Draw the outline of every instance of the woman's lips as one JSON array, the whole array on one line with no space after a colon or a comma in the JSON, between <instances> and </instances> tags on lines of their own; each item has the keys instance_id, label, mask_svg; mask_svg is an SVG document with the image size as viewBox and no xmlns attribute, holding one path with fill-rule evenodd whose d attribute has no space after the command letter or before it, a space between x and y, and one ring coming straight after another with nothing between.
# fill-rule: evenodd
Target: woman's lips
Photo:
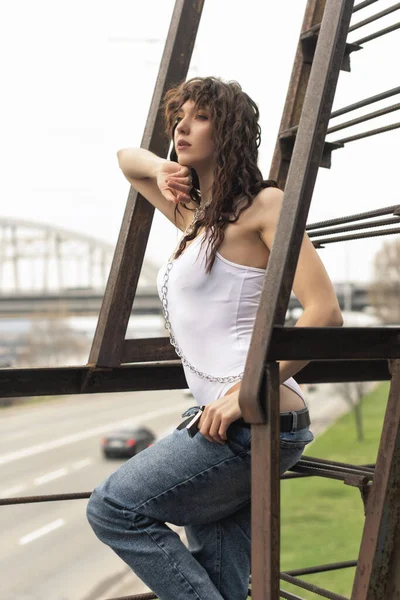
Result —
<instances>
[{"instance_id":1,"label":"woman's lips","mask_svg":"<svg viewBox=\"0 0 400 600\"><path fill-rule=\"evenodd\" d=\"M180 149L187 148L191 146L189 143L183 140L179 140L181 141L178 141L177 148Z\"/></svg>"}]
</instances>

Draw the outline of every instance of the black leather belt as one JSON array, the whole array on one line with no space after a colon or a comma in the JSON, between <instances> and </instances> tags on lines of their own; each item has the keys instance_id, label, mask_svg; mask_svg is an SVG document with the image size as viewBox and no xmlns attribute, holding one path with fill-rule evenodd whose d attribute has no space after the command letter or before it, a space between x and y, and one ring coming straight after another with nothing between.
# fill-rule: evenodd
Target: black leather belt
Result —
<instances>
[{"instance_id":1,"label":"black leather belt","mask_svg":"<svg viewBox=\"0 0 400 600\"><path fill-rule=\"evenodd\" d=\"M280 432L293 432L305 428L311 424L308 408L303 409L298 411L293 411L280 413ZM188 417L176 428L179 430L185 428L188 430L190 436L192 437L198 432L198 423L200 420L204 406L200 407L192 407L184 412L182 416ZM250 428L252 424L246 422L241 418L231 424L236 423L248 428Z\"/></svg>"},{"instance_id":2,"label":"black leather belt","mask_svg":"<svg viewBox=\"0 0 400 600\"><path fill-rule=\"evenodd\" d=\"M297 431L307 427L311 424L308 407L298 411L293 411L280 413L280 432L288 432ZM235 421L245 427L251 428L251 424L246 422L242 419Z\"/></svg>"}]
</instances>

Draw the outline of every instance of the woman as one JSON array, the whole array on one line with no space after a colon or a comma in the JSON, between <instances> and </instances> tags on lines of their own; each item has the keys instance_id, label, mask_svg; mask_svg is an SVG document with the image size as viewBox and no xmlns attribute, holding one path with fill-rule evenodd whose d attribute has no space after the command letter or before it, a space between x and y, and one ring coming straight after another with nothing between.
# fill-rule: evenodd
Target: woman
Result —
<instances>
[{"instance_id":1,"label":"woman","mask_svg":"<svg viewBox=\"0 0 400 600\"><path fill-rule=\"evenodd\" d=\"M205 407L197 424L200 433L191 437L185 428L179 429L124 464L93 492L88 507L88 518L98 537L112 548L156 594L162 600L246 600L250 570L250 429L242 419L238 400L241 380L265 273L284 194L273 181L264 181L257 165L260 131L257 106L236 82L225 83L215 77L193 79L168 92L165 101L167 129L173 140L172 161L164 160L143 149L126 149L118 153L120 167L130 183L184 233L174 256L160 270L157 283L171 340L182 360L188 385L199 405ZM333 326L342 324L341 314L331 282L308 237L304 236L293 288L304 309L298 326ZM306 444L313 440L303 393L292 377L306 362L285 361L280 363L281 456L280 469L282 473L299 461ZM185 526L189 549L165 523ZM198 408L183 414L191 416Z\"/></svg>"}]
</instances>

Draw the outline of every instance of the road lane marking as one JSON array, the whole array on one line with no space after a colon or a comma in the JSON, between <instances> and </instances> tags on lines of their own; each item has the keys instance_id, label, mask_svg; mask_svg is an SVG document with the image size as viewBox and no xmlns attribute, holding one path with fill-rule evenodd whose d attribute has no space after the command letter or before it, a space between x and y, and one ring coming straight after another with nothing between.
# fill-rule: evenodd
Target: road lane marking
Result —
<instances>
[{"instance_id":1,"label":"road lane marking","mask_svg":"<svg viewBox=\"0 0 400 600\"><path fill-rule=\"evenodd\" d=\"M152 411L124 420L111 423L91 429L80 432L44 443L22 449L0 456L0 465L6 464L28 457L70 444L78 442L98 435L119 427L128 426L138 421L143 422L146 420L159 417L178 412L182 409L188 408L188 401L184 401L173 405L166 408Z\"/></svg>"},{"instance_id":2,"label":"road lane marking","mask_svg":"<svg viewBox=\"0 0 400 600\"><path fill-rule=\"evenodd\" d=\"M52 522L35 531L20 538L19 543L20 545L24 545L33 541L46 534L59 528L65 524L65 522L62 518Z\"/></svg>"},{"instance_id":3,"label":"road lane marking","mask_svg":"<svg viewBox=\"0 0 400 600\"><path fill-rule=\"evenodd\" d=\"M24 490L26 486L22 485L17 485L7 489L0 493L0 497L2 498L6 498L11 497L15 494L18 494Z\"/></svg>"},{"instance_id":4,"label":"road lane marking","mask_svg":"<svg viewBox=\"0 0 400 600\"><path fill-rule=\"evenodd\" d=\"M87 466L88 466L94 462L95 461L91 458L87 458L73 464L72 467L73 470L78 470Z\"/></svg>"},{"instance_id":5,"label":"road lane marking","mask_svg":"<svg viewBox=\"0 0 400 600\"><path fill-rule=\"evenodd\" d=\"M38 486L53 480L59 478L68 474L69 472L67 468L61 468L57 470L46 474L34 479L33 484L34 485ZM11 497L15 495L19 494L28 487L29 489L30 485L17 485L0 492L0 498L4 498ZM95 461L91 458L86 458L71 465L71 469L75 471L83 468L93 463Z\"/></svg>"},{"instance_id":6,"label":"road lane marking","mask_svg":"<svg viewBox=\"0 0 400 600\"><path fill-rule=\"evenodd\" d=\"M67 474L68 470L66 468L62 468L55 471L51 472L39 477L34 479L34 485L38 486L58 478L63 476Z\"/></svg>"}]
</instances>

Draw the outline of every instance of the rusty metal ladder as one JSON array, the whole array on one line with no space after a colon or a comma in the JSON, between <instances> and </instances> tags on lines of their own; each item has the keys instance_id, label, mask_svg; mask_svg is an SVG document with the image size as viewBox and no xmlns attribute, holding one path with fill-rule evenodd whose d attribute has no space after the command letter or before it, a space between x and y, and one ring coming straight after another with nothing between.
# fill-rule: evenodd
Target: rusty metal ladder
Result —
<instances>
[{"instance_id":1,"label":"rusty metal ladder","mask_svg":"<svg viewBox=\"0 0 400 600\"><path fill-rule=\"evenodd\" d=\"M330 167L332 150L343 147L346 140L328 144L325 139L340 68L350 70L350 53L361 49L360 44L346 44L352 13L373 2L368 0L353 8L353 0L309 0L307 6L270 174L285 191L284 202L267 273L242 385L240 402L245 419L252 424L252 596L257 600L296 597L279 589L280 526L279 443L279 385L277 360L291 359L320 361L306 368L299 379L310 382L318 380L323 372L323 380L378 379L377 367L382 368L382 361L400 356L398 337L382 327L371 336L371 330L342 330L332 328L282 329L317 173L319 166ZM400 551L397 532L400 504L398 498L399 471L400 373L399 360L391 363L391 388L377 465L366 508L365 527L352 598L356 600L388 599L400 594L400 581L396 580L395 557ZM143 360L152 361L175 359L167 340L124 340L125 332L139 276L154 208L131 189L89 362L97 369ZM163 156L167 155L168 141L162 135L160 104L166 89L186 77L203 3L177 1L142 143L143 147ZM314 591L332 599L339 596L314 586ZM169 368L156 378L164 376L167 384ZM366 478L363 489L369 489ZM361 486L359 478L353 484Z\"/></svg>"}]
</instances>

